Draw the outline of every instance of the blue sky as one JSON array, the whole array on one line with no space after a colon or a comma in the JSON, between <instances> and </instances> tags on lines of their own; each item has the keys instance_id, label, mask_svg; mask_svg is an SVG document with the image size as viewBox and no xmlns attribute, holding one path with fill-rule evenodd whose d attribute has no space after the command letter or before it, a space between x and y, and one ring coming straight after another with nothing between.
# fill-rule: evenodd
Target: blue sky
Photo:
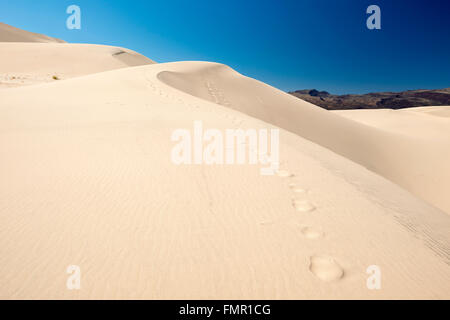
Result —
<instances>
[{"instance_id":1,"label":"blue sky","mask_svg":"<svg viewBox=\"0 0 450 320\"><path fill-rule=\"evenodd\" d=\"M138 1L128 0L45 0L35 1L13 0L0 0L0 21L24 29L63 39L69 42L106 44L126 47L137 51L159 62L187 60L201 60L225 63L243 74L256 78L284 90L315 88L333 93L361 93L377 91L397 91L410 89L450 87L450 0L415 1L411 0L339 0L277 0L242 1L194 0L189 1L155 0ZM82 30L67 30L66 25L66 8L72 4L80 5L82 17ZM381 9L381 30L367 30L366 25L366 7L376 3Z\"/></svg>"}]
</instances>

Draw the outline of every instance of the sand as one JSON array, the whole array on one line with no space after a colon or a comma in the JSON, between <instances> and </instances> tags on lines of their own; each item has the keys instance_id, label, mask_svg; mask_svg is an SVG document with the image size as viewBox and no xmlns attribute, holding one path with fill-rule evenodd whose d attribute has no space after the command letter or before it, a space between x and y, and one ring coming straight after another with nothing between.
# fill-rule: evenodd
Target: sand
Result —
<instances>
[{"instance_id":1,"label":"sand","mask_svg":"<svg viewBox=\"0 0 450 320\"><path fill-rule=\"evenodd\" d=\"M104 71L133 66L152 64L155 62L131 50L118 47L114 47L101 45L57 43L14 43L0 42L0 90L7 88L20 86L37 84L57 81Z\"/></svg>"},{"instance_id":2,"label":"sand","mask_svg":"<svg viewBox=\"0 0 450 320\"><path fill-rule=\"evenodd\" d=\"M65 41L30 32L0 23L0 89L51 82L125 67L154 64L154 61L132 50L123 48L103 45L83 44L70 44Z\"/></svg>"},{"instance_id":3,"label":"sand","mask_svg":"<svg viewBox=\"0 0 450 320\"><path fill-rule=\"evenodd\" d=\"M53 42L60 43L65 43L65 41L60 39L50 37L42 34L36 33L31 32L8 25L4 23L0 22L0 42L30 42L53 43Z\"/></svg>"},{"instance_id":4,"label":"sand","mask_svg":"<svg viewBox=\"0 0 450 320\"><path fill-rule=\"evenodd\" d=\"M427 132L437 131L439 135L449 137L448 118L429 120L425 113L424 122L419 127L409 122L409 117L403 120L416 130L416 136L401 134L350 120L341 116L347 113L333 113L275 89L259 81L242 76L227 66L213 63L191 63L183 65L178 72L166 71L157 76L161 81L190 94L242 112L290 131L321 145L385 177L444 211L450 213L450 199L447 194L450 189L450 140L446 138L431 141L421 136L436 136ZM433 129L435 122L441 122L439 128Z\"/></svg>"},{"instance_id":5,"label":"sand","mask_svg":"<svg viewBox=\"0 0 450 320\"><path fill-rule=\"evenodd\" d=\"M399 145L399 157L403 163L403 176L396 179L391 175L387 174L385 176L397 182L406 189L446 212L450 214L450 198L448 197L450 189L450 106L438 106L436 107L423 107L394 110L390 109L370 110L355 110L335 111L338 115L360 122L384 133L389 137L401 137L405 142Z\"/></svg>"},{"instance_id":6,"label":"sand","mask_svg":"<svg viewBox=\"0 0 450 320\"><path fill-rule=\"evenodd\" d=\"M305 299L388 299L405 298L450 299L450 217L424 197L412 194L402 183L416 166L415 159L406 161L402 154L424 146L410 136L350 119L309 104L258 81L243 76L221 64L202 62L181 62L110 68L114 58L101 46L73 46L73 50L92 52L98 49L109 59L104 70L84 59L86 74L73 74L62 80L0 90L0 296L5 299ZM280 128L280 172L271 176L260 175L259 165L175 165L170 158L173 143L170 136L176 128L192 129L195 120L202 120L205 127L223 130L230 128L254 129ZM366 269L373 264L381 269L381 290L368 290ZM80 266L81 289L67 290L67 268L71 265ZM30 64L26 71L32 76L41 72ZM59 44L37 44L50 46L48 51L59 50ZM419 160L434 161L431 153ZM15 64L14 57L2 56ZM24 46L24 55L32 49Z\"/></svg>"}]
</instances>

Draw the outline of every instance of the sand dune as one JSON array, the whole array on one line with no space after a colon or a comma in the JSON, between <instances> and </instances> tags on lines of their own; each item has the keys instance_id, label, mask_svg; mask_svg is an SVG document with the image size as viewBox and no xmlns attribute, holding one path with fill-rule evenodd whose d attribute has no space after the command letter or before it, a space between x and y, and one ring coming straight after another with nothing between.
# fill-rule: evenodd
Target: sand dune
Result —
<instances>
[{"instance_id":1,"label":"sand dune","mask_svg":"<svg viewBox=\"0 0 450 320\"><path fill-rule=\"evenodd\" d=\"M0 42L40 42L49 43L54 42L61 43L65 43L65 41L47 36L42 34L35 33L23 30L0 22Z\"/></svg>"},{"instance_id":2,"label":"sand dune","mask_svg":"<svg viewBox=\"0 0 450 320\"><path fill-rule=\"evenodd\" d=\"M439 106L437 107L425 107L396 110L385 109L377 110L366 110L362 113L358 110L334 111L347 118L354 120L392 135L401 136L406 140L415 142L410 144L408 148L416 148L403 155L402 159L405 163L405 174L409 174L406 170L410 170L410 176L403 186L450 214L450 200L448 196L450 186L450 106ZM414 167L410 168L410 162L414 162Z\"/></svg>"},{"instance_id":3,"label":"sand dune","mask_svg":"<svg viewBox=\"0 0 450 320\"><path fill-rule=\"evenodd\" d=\"M101 45L79 44L41 43L0 43L0 89L25 85L29 85L55 81L120 68L139 65L153 64L155 62L138 53L131 50L115 47Z\"/></svg>"},{"instance_id":4,"label":"sand dune","mask_svg":"<svg viewBox=\"0 0 450 320\"><path fill-rule=\"evenodd\" d=\"M440 147L445 148L450 147L450 106L439 106L435 107L422 107L397 110L388 109L368 110L360 112L362 110L356 110L334 111L338 114L350 119L363 123L372 127L390 132L403 135L417 139L425 140L430 144L435 144L441 142Z\"/></svg>"},{"instance_id":5,"label":"sand dune","mask_svg":"<svg viewBox=\"0 0 450 320\"><path fill-rule=\"evenodd\" d=\"M409 118L404 121L405 125L414 125L417 136L405 135L397 131L387 131L361 123L352 121L296 98L256 80L242 76L233 70L221 64L196 62L182 63L176 67L177 71L164 71L158 75L159 79L175 88L201 98L232 108L290 131L342 155L389 179L441 209L450 213L450 199L447 194L450 189L450 147L448 119L441 119L424 120L420 127L416 126L420 120L409 122ZM438 121L442 124L434 130L439 135L448 137L432 142L424 137Z\"/></svg>"},{"instance_id":6,"label":"sand dune","mask_svg":"<svg viewBox=\"0 0 450 320\"><path fill-rule=\"evenodd\" d=\"M403 184L418 160L433 161L430 154L406 161L401 152L413 153L414 141L407 136L370 127L318 108L257 81L242 76L223 65L197 62L181 62L125 68L49 83L0 91L0 244L0 298L96 298L223 299L284 298L288 299L339 298L377 299L385 298L450 298L450 217L391 182L335 152L361 163ZM262 176L256 165L175 165L170 161L172 132L178 128L192 129L193 120L202 120L206 128L280 128L281 171L275 176ZM66 290L67 265L78 265L81 269L81 290ZM382 290L367 290L367 267L378 265L382 273Z\"/></svg>"},{"instance_id":7,"label":"sand dune","mask_svg":"<svg viewBox=\"0 0 450 320\"><path fill-rule=\"evenodd\" d=\"M0 23L0 89L51 82L126 67L151 64L156 62L132 50L104 45L76 44L60 43L64 41L33 33Z\"/></svg>"},{"instance_id":8,"label":"sand dune","mask_svg":"<svg viewBox=\"0 0 450 320\"><path fill-rule=\"evenodd\" d=\"M393 113L383 110L372 113L331 113L253 79L242 76L224 65L204 62L185 62L158 64L128 49L96 45L48 43L5 43L0 43L0 174L0 299L152 298L163 299L329 299L450 298L450 217L404 189L449 212L450 204L444 197L448 186L448 110L441 108L414 109ZM191 130L195 120L202 120L205 127L219 130L280 128L280 170L274 176L262 176L258 165L175 165L170 158L173 146L172 133L179 128ZM0 41L59 41L0 24ZM369 290L366 285L368 266L380 267L382 279L381 290ZM81 289L67 290L67 267L80 266Z\"/></svg>"}]
</instances>

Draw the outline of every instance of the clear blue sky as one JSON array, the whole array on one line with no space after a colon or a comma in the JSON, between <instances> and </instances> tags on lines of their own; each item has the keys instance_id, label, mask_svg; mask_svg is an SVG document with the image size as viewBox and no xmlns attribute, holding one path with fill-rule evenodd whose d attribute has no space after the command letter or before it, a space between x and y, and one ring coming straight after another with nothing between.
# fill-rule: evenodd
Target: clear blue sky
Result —
<instances>
[{"instance_id":1,"label":"clear blue sky","mask_svg":"<svg viewBox=\"0 0 450 320\"><path fill-rule=\"evenodd\" d=\"M249 1L221 0L192 0L188 1L154 0L137 1L129 0L41 0L37 1L11 0L0 0L0 21L24 29L63 39L69 42L109 44L133 49L159 62L187 60L204 60L224 63L244 74L261 80L284 90L315 88L335 93L361 93L375 91L396 91L409 89L450 87L450 0L415 1L411 0L294 0ZM82 14L82 30L67 30L65 23L67 18L66 7L72 4L80 5ZM367 30L366 25L366 7L375 3L381 7L381 30Z\"/></svg>"}]
</instances>

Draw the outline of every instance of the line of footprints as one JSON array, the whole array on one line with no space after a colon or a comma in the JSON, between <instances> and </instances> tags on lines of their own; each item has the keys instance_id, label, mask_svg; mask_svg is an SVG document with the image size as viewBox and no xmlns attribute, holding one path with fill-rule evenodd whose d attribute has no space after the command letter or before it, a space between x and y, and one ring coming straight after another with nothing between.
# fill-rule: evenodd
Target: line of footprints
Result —
<instances>
[{"instance_id":1,"label":"line of footprints","mask_svg":"<svg viewBox=\"0 0 450 320\"><path fill-rule=\"evenodd\" d=\"M344 271L340 265L336 262L334 258L326 255L315 255L310 257L309 270L318 278L323 281L333 281L341 279L344 275ZM289 187L295 195L292 199L292 204L297 212L308 213L315 211L316 207L307 199L308 190L298 186L293 182L289 183ZM188 106L194 108L198 108L198 106L186 102L182 99L174 97L166 92L154 82L146 77L150 88L161 96ZM313 227L307 226L303 226L300 231L303 236L308 239L315 240L323 237L323 233L319 230ZM217 90L213 84L207 82L208 91L218 103L227 106L231 104L223 98L223 94ZM294 175L285 170L278 170L277 175L281 178L293 179ZM234 124L240 127L243 121L234 116L227 113L226 117L231 119Z\"/></svg>"},{"instance_id":2,"label":"line of footprints","mask_svg":"<svg viewBox=\"0 0 450 320\"><path fill-rule=\"evenodd\" d=\"M327 282L341 279L344 275L344 269L337 263L333 257L325 255L314 255L310 257L309 266L309 270L319 279ZM288 185L294 195L292 199L292 206L297 212L304 213L310 213L316 211L316 207L308 199L308 190L299 186L294 182L290 182ZM324 234L320 230L309 226L303 226L300 231L303 236L308 239L315 240L322 238ZM295 176L287 170L279 170L277 173L278 177L291 180Z\"/></svg>"},{"instance_id":3,"label":"line of footprints","mask_svg":"<svg viewBox=\"0 0 450 320\"><path fill-rule=\"evenodd\" d=\"M148 85L148 87L158 95L163 98L168 100L188 107L194 110L200 108L199 105L188 102L184 99L177 97L170 93L162 86L153 80L151 80L151 75L144 74L144 78L146 81ZM213 108L204 108L203 110L207 112L210 112L214 110ZM225 101L225 103L215 102L222 105L229 106L229 102ZM216 96L212 96L216 100ZM209 86L208 89L209 91Z\"/></svg>"}]
</instances>

